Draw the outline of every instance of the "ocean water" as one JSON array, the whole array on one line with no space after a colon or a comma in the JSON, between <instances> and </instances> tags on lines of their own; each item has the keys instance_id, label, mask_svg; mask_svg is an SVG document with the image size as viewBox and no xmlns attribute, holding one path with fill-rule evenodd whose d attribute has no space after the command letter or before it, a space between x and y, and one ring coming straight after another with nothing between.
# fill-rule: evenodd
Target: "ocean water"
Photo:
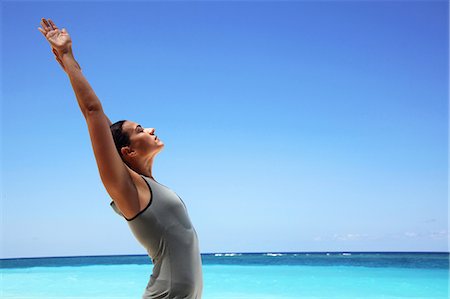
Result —
<instances>
[{"instance_id":1,"label":"ocean water","mask_svg":"<svg viewBox=\"0 0 450 299\"><path fill-rule=\"evenodd\" d=\"M449 253L339 253L228 253L202 254L204 281L203 299L236 299L333 298L347 299L360 298L411 298L449 298ZM28 259L1 259L1 298L140 298L148 281L152 267L150 259L146 256L97 256L93 257L36 258Z\"/></svg>"}]
</instances>

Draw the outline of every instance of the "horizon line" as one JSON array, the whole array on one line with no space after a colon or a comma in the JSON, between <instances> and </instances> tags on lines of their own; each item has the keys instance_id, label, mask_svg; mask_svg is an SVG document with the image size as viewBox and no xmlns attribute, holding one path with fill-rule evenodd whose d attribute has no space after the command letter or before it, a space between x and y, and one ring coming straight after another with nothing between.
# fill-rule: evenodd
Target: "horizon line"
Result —
<instances>
[{"instance_id":1,"label":"horizon line","mask_svg":"<svg viewBox=\"0 0 450 299\"><path fill-rule=\"evenodd\" d=\"M225 254L295 254L302 253L300 254L337 253L394 253L398 254L403 253L429 253L450 254L450 251L280 251L258 252L243 252L232 251L228 252L211 252L199 253L202 255ZM109 255L84 255L76 256L78 255L68 256L48 256L26 257L20 257L0 258L0 261L4 260L23 259L34 259L57 258L84 258L107 257L112 257L149 256L146 254L111 254Z\"/></svg>"}]
</instances>

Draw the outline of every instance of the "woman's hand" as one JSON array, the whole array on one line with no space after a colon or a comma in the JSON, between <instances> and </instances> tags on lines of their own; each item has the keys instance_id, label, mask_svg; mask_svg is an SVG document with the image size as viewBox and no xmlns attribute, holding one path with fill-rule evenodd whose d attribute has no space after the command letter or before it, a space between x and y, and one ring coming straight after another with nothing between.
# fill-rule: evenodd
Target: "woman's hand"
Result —
<instances>
[{"instance_id":1,"label":"woman's hand","mask_svg":"<svg viewBox=\"0 0 450 299\"><path fill-rule=\"evenodd\" d=\"M72 42L70 37L68 33L64 27L61 31L52 21L53 20L42 18L41 23L42 29L40 26L38 29L45 37L52 47L53 51L57 57L57 60L60 59L62 54L68 53L71 49ZM59 54L56 55L55 50Z\"/></svg>"},{"instance_id":2,"label":"woman's hand","mask_svg":"<svg viewBox=\"0 0 450 299\"><path fill-rule=\"evenodd\" d=\"M66 68L63 62L62 56L67 53L69 53L73 56L71 47L72 43L71 39L65 28L60 31L57 27L52 20L48 19L48 21L42 17L41 21L41 25L43 28L39 27L38 30L45 36L47 40L50 44L52 48L52 52L53 52L57 61L61 66L64 71L67 72ZM75 62L80 70L82 69L76 61Z\"/></svg>"}]
</instances>

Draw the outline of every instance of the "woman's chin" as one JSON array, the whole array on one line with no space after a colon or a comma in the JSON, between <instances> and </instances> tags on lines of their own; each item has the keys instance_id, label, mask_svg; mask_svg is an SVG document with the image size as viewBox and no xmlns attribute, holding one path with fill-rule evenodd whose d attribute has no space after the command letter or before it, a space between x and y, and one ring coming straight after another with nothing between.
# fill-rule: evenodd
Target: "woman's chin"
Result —
<instances>
[{"instance_id":1,"label":"woman's chin","mask_svg":"<svg viewBox=\"0 0 450 299\"><path fill-rule=\"evenodd\" d=\"M160 142L158 145L158 148L156 153L158 153L162 151L164 147L164 143Z\"/></svg>"}]
</instances>

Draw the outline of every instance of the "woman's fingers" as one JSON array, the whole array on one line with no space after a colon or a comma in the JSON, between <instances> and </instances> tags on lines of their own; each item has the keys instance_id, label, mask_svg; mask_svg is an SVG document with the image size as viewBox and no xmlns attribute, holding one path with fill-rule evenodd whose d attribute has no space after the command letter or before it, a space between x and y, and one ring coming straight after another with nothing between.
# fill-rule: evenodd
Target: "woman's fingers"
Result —
<instances>
[{"instance_id":1,"label":"woman's fingers","mask_svg":"<svg viewBox=\"0 0 450 299\"><path fill-rule=\"evenodd\" d=\"M48 19L48 21L53 30L59 29L58 28L51 19Z\"/></svg>"},{"instance_id":2,"label":"woman's fingers","mask_svg":"<svg viewBox=\"0 0 450 299\"><path fill-rule=\"evenodd\" d=\"M50 30L48 24L44 18L42 18L40 23L43 29L47 32Z\"/></svg>"},{"instance_id":3,"label":"woman's fingers","mask_svg":"<svg viewBox=\"0 0 450 299\"><path fill-rule=\"evenodd\" d=\"M46 19L42 18L44 19L42 19L47 28L48 31L53 30L51 26Z\"/></svg>"},{"instance_id":4,"label":"woman's fingers","mask_svg":"<svg viewBox=\"0 0 450 299\"><path fill-rule=\"evenodd\" d=\"M39 27L38 29L46 38L46 31Z\"/></svg>"},{"instance_id":5,"label":"woman's fingers","mask_svg":"<svg viewBox=\"0 0 450 299\"><path fill-rule=\"evenodd\" d=\"M45 34L47 31L45 25L42 20L40 23L40 24L42 28L40 29L42 29L41 33L43 31Z\"/></svg>"}]
</instances>

